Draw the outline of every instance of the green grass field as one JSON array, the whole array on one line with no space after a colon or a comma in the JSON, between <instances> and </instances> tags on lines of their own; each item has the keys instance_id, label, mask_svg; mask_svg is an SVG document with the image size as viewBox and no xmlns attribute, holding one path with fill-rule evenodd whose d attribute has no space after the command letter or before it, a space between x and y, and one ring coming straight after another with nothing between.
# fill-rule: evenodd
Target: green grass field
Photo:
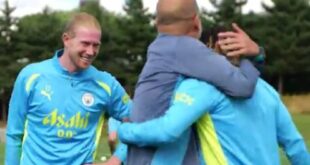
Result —
<instances>
[{"instance_id":1,"label":"green grass field","mask_svg":"<svg viewBox=\"0 0 310 165\"><path fill-rule=\"evenodd\" d=\"M308 150L310 149L310 129L308 128L310 125L310 116L309 114L305 115L297 114L299 115L293 115L294 121L297 126L299 130L302 134L307 144ZM97 154L96 162L100 162L100 158L103 156L108 157L110 156L110 152L107 143L107 138L106 136L102 136L98 149ZM4 153L5 153L4 149L5 145L2 143L0 143L0 165L3 165L4 159ZM283 153L281 151L281 159L282 165L289 165L289 163Z\"/></svg>"},{"instance_id":2,"label":"green grass field","mask_svg":"<svg viewBox=\"0 0 310 165\"><path fill-rule=\"evenodd\" d=\"M5 148L5 144L1 143L0 144L0 165L3 165L4 164L4 160Z\"/></svg>"}]
</instances>

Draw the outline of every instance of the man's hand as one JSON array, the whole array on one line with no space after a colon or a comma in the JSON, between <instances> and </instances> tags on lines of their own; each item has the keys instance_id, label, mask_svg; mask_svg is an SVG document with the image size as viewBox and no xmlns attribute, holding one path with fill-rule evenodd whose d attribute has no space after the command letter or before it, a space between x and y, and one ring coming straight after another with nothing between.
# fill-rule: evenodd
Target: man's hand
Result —
<instances>
[{"instance_id":1,"label":"man's hand","mask_svg":"<svg viewBox=\"0 0 310 165\"><path fill-rule=\"evenodd\" d=\"M117 132L115 131L111 132L110 132L108 136L108 140L109 142L113 142L116 143L117 141Z\"/></svg>"},{"instance_id":2,"label":"man's hand","mask_svg":"<svg viewBox=\"0 0 310 165\"><path fill-rule=\"evenodd\" d=\"M108 161L103 164L104 165L121 165L121 160L119 159L115 156L111 156Z\"/></svg>"},{"instance_id":3,"label":"man's hand","mask_svg":"<svg viewBox=\"0 0 310 165\"><path fill-rule=\"evenodd\" d=\"M110 157L108 161L103 163L95 163L91 165L121 165L121 160L120 160L115 156L111 156L113 157Z\"/></svg>"},{"instance_id":4,"label":"man's hand","mask_svg":"<svg viewBox=\"0 0 310 165\"><path fill-rule=\"evenodd\" d=\"M259 54L259 47L243 30L235 23L232 24L233 30L234 31L222 32L218 34L220 47L225 53L226 51L227 56L239 56L243 55L248 56L255 56Z\"/></svg>"}]
</instances>

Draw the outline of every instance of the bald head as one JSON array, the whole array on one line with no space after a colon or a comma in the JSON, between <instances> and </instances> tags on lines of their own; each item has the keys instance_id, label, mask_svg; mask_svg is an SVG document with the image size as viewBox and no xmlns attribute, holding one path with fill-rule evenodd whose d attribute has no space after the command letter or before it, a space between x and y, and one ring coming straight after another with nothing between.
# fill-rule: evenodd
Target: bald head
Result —
<instances>
[{"instance_id":1,"label":"bald head","mask_svg":"<svg viewBox=\"0 0 310 165\"><path fill-rule=\"evenodd\" d=\"M193 18L198 12L198 8L197 5L196 0L159 0L157 4L157 11L156 9L157 15L157 25L167 25L172 24L189 19Z\"/></svg>"}]
</instances>

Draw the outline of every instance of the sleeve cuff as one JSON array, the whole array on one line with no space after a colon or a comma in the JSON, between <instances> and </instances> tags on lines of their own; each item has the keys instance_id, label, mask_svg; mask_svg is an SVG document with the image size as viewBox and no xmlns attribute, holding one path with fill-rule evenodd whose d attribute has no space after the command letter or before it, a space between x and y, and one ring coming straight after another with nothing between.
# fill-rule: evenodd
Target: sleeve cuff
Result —
<instances>
[{"instance_id":1,"label":"sleeve cuff","mask_svg":"<svg viewBox=\"0 0 310 165\"><path fill-rule=\"evenodd\" d=\"M263 47L259 47L259 53L256 57L255 55L254 62L256 62L260 63L265 61L265 57L266 57L264 48Z\"/></svg>"},{"instance_id":2,"label":"sleeve cuff","mask_svg":"<svg viewBox=\"0 0 310 165\"><path fill-rule=\"evenodd\" d=\"M127 154L127 145L121 142L119 142L119 144L117 146L116 150L113 155L115 156L123 162L126 160Z\"/></svg>"}]
</instances>

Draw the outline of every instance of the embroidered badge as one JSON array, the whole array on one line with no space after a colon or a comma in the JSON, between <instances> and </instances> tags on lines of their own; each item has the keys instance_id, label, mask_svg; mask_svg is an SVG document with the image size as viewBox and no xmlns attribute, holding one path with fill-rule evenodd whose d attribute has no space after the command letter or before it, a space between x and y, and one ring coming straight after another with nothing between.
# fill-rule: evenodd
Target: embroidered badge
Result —
<instances>
[{"instance_id":1,"label":"embroidered badge","mask_svg":"<svg viewBox=\"0 0 310 165\"><path fill-rule=\"evenodd\" d=\"M85 93L82 97L82 101L85 106L89 106L88 107L93 105L94 103L94 98L92 94L90 93Z\"/></svg>"}]
</instances>

